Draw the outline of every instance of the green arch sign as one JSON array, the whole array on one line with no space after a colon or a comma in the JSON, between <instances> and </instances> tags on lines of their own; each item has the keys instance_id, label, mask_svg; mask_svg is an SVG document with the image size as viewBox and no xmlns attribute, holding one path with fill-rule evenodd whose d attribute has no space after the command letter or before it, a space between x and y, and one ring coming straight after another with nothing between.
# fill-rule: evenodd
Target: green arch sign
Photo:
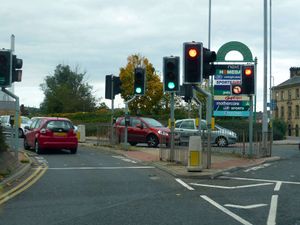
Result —
<instances>
[{"instance_id":1,"label":"green arch sign","mask_svg":"<svg viewBox=\"0 0 300 225\"><path fill-rule=\"evenodd\" d=\"M238 51L243 56L243 60L235 60L238 62L254 62L252 54L248 46L240 42L236 41L233 41L226 43L220 47L220 48L217 53L217 62L226 62L225 58L228 53L232 51ZM232 60L227 60L230 61Z\"/></svg>"}]
</instances>

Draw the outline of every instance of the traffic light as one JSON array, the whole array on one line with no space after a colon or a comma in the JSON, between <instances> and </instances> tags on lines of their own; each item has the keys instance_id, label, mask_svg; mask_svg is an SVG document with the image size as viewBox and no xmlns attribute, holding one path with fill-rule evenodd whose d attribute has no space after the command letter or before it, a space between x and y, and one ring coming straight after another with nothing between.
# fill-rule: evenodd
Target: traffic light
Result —
<instances>
[{"instance_id":1,"label":"traffic light","mask_svg":"<svg viewBox=\"0 0 300 225\"><path fill-rule=\"evenodd\" d=\"M175 92L179 91L179 87L180 83L179 78L179 57L177 56L174 57L172 56L168 57L164 57L163 60L163 68L164 86L164 91L167 92Z\"/></svg>"},{"instance_id":2,"label":"traffic light","mask_svg":"<svg viewBox=\"0 0 300 225\"><path fill-rule=\"evenodd\" d=\"M254 65L244 65L246 66L242 66L242 94L255 94L255 80Z\"/></svg>"},{"instance_id":3,"label":"traffic light","mask_svg":"<svg viewBox=\"0 0 300 225\"><path fill-rule=\"evenodd\" d=\"M11 68L11 52L6 50L2 51L1 49L0 54L0 87L7 87L11 85L10 66Z\"/></svg>"},{"instance_id":4,"label":"traffic light","mask_svg":"<svg viewBox=\"0 0 300 225\"><path fill-rule=\"evenodd\" d=\"M137 95L144 95L145 93L145 69L140 67L136 67L134 71L134 94Z\"/></svg>"},{"instance_id":5,"label":"traffic light","mask_svg":"<svg viewBox=\"0 0 300 225\"><path fill-rule=\"evenodd\" d=\"M114 99L115 95L121 93L121 84L120 77L118 77L111 75L106 75L105 92L105 98L108 99ZM111 92L113 91L113 93ZM113 90L112 89L113 87Z\"/></svg>"},{"instance_id":6,"label":"traffic light","mask_svg":"<svg viewBox=\"0 0 300 225\"><path fill-rule=\"evenodd\" d=\"M203 67L202 78L207 79L209 79L209 76L215 74L215 67L213 63L214 62L216 61L216 53L214 51L210 51L210 49L204 48L203 49Z\"/></svg>"},{"instance_id":7,"label":"traffic light","mask_svg":"<svg viewBox=\"0 0 300 225\"><path fill-rule=\"evenodd\" d=\"M180 86L180 96L182 96L184 101L187 102L189 102L193 97L193 85L191 84L182 84L184 85Z\"/></svg>"},{"instance_id":8,"label":"traffic light","mask_svg":"<svg viewBox=\"0 0 300 225\"><path fill-rule=\"evenodd\" d=\"M183 72L184 70L184 83L201 83L202 81L202 76L201 78L202 70L201 60L202 56L202 50L203 46L202 43L198 42L185 42L183 45L183 49L184 67Z\"/></svg>"},{"instance_id":9,"label":"traffic light","mask_svg":"<svg viewBox=\"0 0 300 225\"><path fill-rule=\"evenodd\" d=\"M21 69L23 65L23 60L16 57L18 56L14 55L13 54L12 61L12 82L21 82L22 78L22 71Z\"/></svg>"}]
</instances>

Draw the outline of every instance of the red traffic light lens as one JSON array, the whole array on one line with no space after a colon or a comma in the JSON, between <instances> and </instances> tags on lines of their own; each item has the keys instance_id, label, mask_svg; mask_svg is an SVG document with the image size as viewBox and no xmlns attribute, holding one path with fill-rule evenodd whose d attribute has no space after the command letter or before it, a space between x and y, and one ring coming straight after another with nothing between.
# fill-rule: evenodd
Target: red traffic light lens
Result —
<instances>
[{"instance_id":1,"label":"red traffic light lens","mask_svg":"<svg viewBox=\"0 0 300 225\"><path fill-rule=\"evenodd\" d=\"M245 68L244 74L247 76L251 76L253 72L251 68Z\"/></svg>"},{"instance_id":2,"label":"red traffic light lens","mask_svg":"<svg viewBox=\"0 0 300 225\"><path fill-rule=\"evenodd\" d=\"M198 54L198 53L197 49L193 48L192 48L188 50L188 55L192 58L196 57Z\"/></svg>"}]
</instances>

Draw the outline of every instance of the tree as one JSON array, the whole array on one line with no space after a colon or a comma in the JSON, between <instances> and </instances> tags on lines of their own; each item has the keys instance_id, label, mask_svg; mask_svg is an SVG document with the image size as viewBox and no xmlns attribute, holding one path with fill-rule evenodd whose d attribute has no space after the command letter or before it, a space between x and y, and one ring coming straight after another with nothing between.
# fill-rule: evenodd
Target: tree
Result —
<instances>
[{"instance_id":1,"label":"tree","mask_svg":"<svg viewBox=\"0 0 300 225\"><path fill-rule=\"evenodd\" d=\"M144 67L146 71L146 91L144 96L139 96L133 101L129 104L129 109L136 114L141 113L147 114L156 113L160 111L161 105L161 101L163 94L163 85L152 64L148 60L147 58L143 57L138 54L128 56L127 63L126 67L120 68L120 74L119 74L121 82L121 90L122 88L121 94L122 98L126 101L133 97L134 73L134 68L138 66Z\"/></svg>"},{"instance_id":2,"label":"tree","mask_svg":"<svg viewBox=\"0 0 300 225\"><path fill-rule=\"evenodd\" d=\"M44 101L40 104L41 110L45 113L66 113L71 112L84 111L88 112L94 110L96 106L96 100L92 93L92 86L91 86L83 80L86 73L79 73L77 67L73 72L68 65L63 65L59 64L56 68L52 76L46 76L44 83L40 85L43 91L45 96Z\"/></svg>"}]
</instances>

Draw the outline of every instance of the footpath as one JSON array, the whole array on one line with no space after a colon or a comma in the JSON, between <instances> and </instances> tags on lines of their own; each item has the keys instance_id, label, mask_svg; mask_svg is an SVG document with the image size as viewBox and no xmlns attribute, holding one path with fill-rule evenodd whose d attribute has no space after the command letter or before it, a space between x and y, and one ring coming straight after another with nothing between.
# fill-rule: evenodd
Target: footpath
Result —
<instances>
[{"instance_id":1,"label":"footpath","mask_svg":"<svg viewBox=\"0 0 300 225\"><path fill-rule=\"evenodd\" d=\"M262 164L268 162L275 161L281 158L277 156L261 158L249 158L237 156L236 154L224 153L216 152L212 152L211 157L211 166L208 170L207 168L202 168L201 172L188 172L187 167L177 162L161 161L160 156L160 148L138 147L134 147L130 146L128 151L110 147L98 146L95 143L95 138L90 137L87 138L85 143L81 143L80 145L97 149L104 151L112 152L115 154L123 155L123 156L135 161L148 165L152 165L176 177L181 178L209 179L212 179L221 175L232 172L237 170L244 169ZM291 144L290 142L286 142L283 144Z\"/></svg>"}]
</instances>

